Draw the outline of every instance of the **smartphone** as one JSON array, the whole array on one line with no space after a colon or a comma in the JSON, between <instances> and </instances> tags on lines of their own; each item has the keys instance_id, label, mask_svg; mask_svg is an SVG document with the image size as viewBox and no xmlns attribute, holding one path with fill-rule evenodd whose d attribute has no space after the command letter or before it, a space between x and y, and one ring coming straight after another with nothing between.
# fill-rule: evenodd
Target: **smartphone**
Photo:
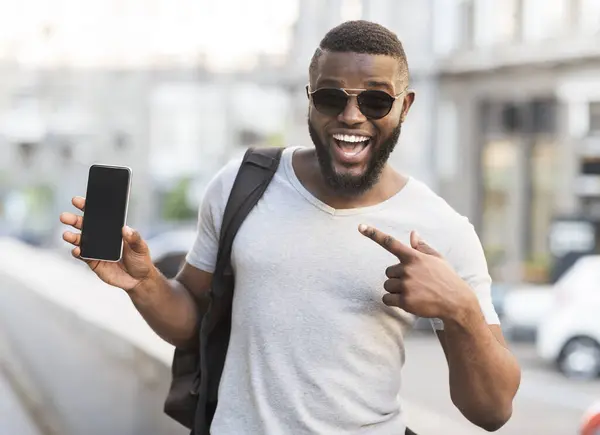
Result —
<instances>
[{"instance_id":1,"label":"smartphone","mask_svg":"<svg viewBox=\"0 0 600 435\"><path fill-rule=\"evenodd\" d=\"M93 164L89 170L86 198L82 225L80 246L81 250L81 258L89 260L97 260L113 262L121 261L123 247L122 229L125 225L127 218L132 172L128 167Z\"/></svg>"}]
</instances>

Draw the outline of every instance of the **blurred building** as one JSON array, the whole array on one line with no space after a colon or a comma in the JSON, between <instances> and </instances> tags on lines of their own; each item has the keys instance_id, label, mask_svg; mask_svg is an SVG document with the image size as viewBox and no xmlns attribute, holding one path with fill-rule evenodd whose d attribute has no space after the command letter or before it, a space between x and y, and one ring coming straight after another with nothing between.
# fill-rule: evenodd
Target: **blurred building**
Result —
<instances>
[{"instance_id":1,"label":"blurred building","mask_svg":"<svg viewBox=\"0 0 600 435\"><path fill-rule=\"evenodd\" d=\"M392 163L398 168L420 179L437 191L437 177L435 167L436 157L434 152L435 140L436 111L438 96L438 84L433 39L434 17L434 2L430 0L421 0L417 2L409 0L368 0L363 2L364 18L384 25L396 33L402 42L408 59L411 79L411 87L416 93L415 101L404 125L400 141L391 158Z\"/></svg>"},{"instance_id":2,"label":"blurred building","mask_svg":"<svg viewBox=\"0 0 600 435\"><path fill-rule=\"evenodd\" d=\"M483 240L494 277L510 281L535 278L536 270L543 270L551 256L552 220L559 215L595 220L599 215L600 182L597 160L599 153L598 142L600 95L600 1L590 0L436 0L435 50L438 60L440 95L438 114L437 166L441 192L454 205L472 218ZM568 237L575 240L578 236L572 231Z\"/></svg>"},{"instance_id":3,"label":"blurred building","mask_svg":"<svg viewBox=\"0 0 600 435\"><path fill-rule=\"evenodd\" d=\"M378 22L396 32L404 44L417 97L392 158L393 165L425 181L474 223L482 239L495 280L544 279L551 259L570 251L588 252L597 248L600 232L600 163L600 40L600 1L594 0L303 0L276 3L255 25L256 34L234 34L248 4L240 2L226 29L211 17L227 14L227 2L198 1L179 8L165 0L101 0L75 1L23 0L14 6L17 15L0 15L0 189L0 229L7 228L6 216L23 225L22 232L48 232L57 223L47 219L67 207L70 196L82 193L89 164L99 162L130 165L134 170L131 215L133 225L148 226L158 223L165 198L187 181L193 209L209 177L227 160L251 144L310 145L306 122L308 104L305 93L310 59L322 36L344 20L362 18ZM260 53L245 54L245 38L276 42ZM285 17L272 34L265 30L275 13ZM575 222L558 227L552 223L559 217ZM221 47L240 54L224 56ZM28 191L27 197L14 191Z\"/></svg>"},{"instance_id":4,"label":"blurred building","mask_svg":"<svg viewBox=\"0 0 600 435\"><path fill-rule=\"evenodd\" d=\"M5 192L10 190L9 215L23 227L16 230L22 233L46 233L59 225L47 218L67 207L70 196L83 193L88 166L95 162L129 165L134 169L130 223L141 227L156 225L165 196L180 185L182 179L192 179L190 199L197 202L209 177L229 158L247 146L261 144L310 145L306 124L307 102L305 94L310 58L327 30L348 19L364 18L380 22L398 33L405 44L418 97L393 158L396 165L431 184L435 184L431 164L434 130L429 126L435 104L435 78L432 72L431 1L420 2L384 0L300 0L275 12L288 15L297 2L288 47L283 54L265 52L255 56L239 56L234 66L230 58L225 69L217 69L213 61L220 56L210 32L210 14L223 7L215 3L208 9L205 1L182 9L161 0L140 3L134 0L88 1L63 0L49 4L41 0L23 0L19 20L12 22L4 15L0 44L0 140L7 152L0 156L0 170ZM23 210L31 210L31 201L16 194L32 188L49 202L38 210L39 224L35 218L23 219ZM223 33L218 44L231 44ZM243 43L239 34L234 39L236 46ZM28 9L37 10L35 15L25 14ZM403 12L410 7L411 16Z\"/></svg>"},{"instance_id":5,"label":"blurred building","mask_svg":"<svg viewBox=\"0 0 600 435\"><path fill-rule=\"evenodd\" d=\"M56 219L59 212L69 208L70 196L84 194L87 171L92 163L122 164L132 167L134 173L129 219L132 225L145 228L160 223L163 200L186 179L191 181L190 206L195 209L204 183L239 147L275 140L284 128L289 101L286 93L268 83L256 84L253 76L243 75L244 71L257 66L256 55L238 56L234 66L227 64L219 71L214 60L219 48L210 37L215 28L209 16L222 6L207 7L206 1L177 7L163 0L144 2L132 0L63 0L48 2L41 0L25 0L9 7L14 14L0 14L0 147L0 221L2 230L29 237L35 242L56 238L52 231L61 229Z\"/></svg>"},{"instance_id":6,"label":"blurred building","mask_svg":"<svg viewBox=\"0 0 600 435\"><path fill-rule=\"evenodd\" d=\"M400 144L392 156L394 165L425 181L472 221L482 239L493 277L499 281L542 280L550 279L552 263L565 253L594 251L599 247L600 234L598 197L600 189L596 139L599 119L598 88L600 3L596 0L423 0L418 2L405 0L305 0L300 2L289 61L288 85L295 105L287 140L291 144L306 142L306 101L302 88L308 79L307 66L319 40L328 29L347 19L363 18L381 23L396 32L405 46L411 71L411 86L417 91L417 99L404 126ZM554 223L560 218L574 221L571 225Z\"/></svg>"}]
</instances>

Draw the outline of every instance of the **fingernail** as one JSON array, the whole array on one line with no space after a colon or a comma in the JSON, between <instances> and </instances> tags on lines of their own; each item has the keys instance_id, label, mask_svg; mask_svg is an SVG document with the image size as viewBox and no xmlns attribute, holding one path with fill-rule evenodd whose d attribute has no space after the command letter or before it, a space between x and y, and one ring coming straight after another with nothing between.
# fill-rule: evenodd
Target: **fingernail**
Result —
<instances>
[{"instance_id":1,"label":"fingernail","mask_svg":"<svg viewBox=\"0 0 600 435\"><path fill-rule=\"evenodd\" d=\"M367 230L367 226L364 224L360 224L358 228L360 232L363 232Z\"/></svg>"},{"instance_id":2,"label":"fingernail","mask_svg":"<svg viewBox=\"0 0 600 435\"><path fill-rule=\"evenodd\" d=\"M126 236L130 236L133 235L133 231L130 227L126 226L125 227L125 232Z\"/></svg>"},{"instance_id":3,"label":"fingernail","mask_svg":"<svg viewBox=\"0 0 600 435\"><path fill-rule=\"evenodd\" d=\"M415 231L414 233L417 240L418 244L422 244L424 243L420 236L418 232Z\"/></svg>"}]
</instances>

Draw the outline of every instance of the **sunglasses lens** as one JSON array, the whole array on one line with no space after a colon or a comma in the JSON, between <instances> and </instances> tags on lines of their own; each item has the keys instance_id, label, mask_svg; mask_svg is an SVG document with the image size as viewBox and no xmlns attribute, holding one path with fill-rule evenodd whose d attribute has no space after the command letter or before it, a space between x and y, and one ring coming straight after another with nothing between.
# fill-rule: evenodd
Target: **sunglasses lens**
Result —
<instances>
[{"instance_id":1,"label":"sunglasses lens","mask_svg":"<svg viewBox=\"0 0 600 435\"><path fill-rule=\"evenodd\" d=\"M358 97L358 104L361 111L367 118L378 119L385 117L390 112L395 99L385 92L376 90L369 90L361 93Z\"/></svg>"},{"instance_id":2,"label":"sunglasses lens","mask_svg":"<svg viewBox=\"0 0 600 435\"><path fill-rule=\"evenodd\" d=\"M348 98L346 94L341 89L320 89L313 93L312 96L313 104L318 111L329 116L335 116L343 112L347 104Z\"/></svg>"}]
</instances>

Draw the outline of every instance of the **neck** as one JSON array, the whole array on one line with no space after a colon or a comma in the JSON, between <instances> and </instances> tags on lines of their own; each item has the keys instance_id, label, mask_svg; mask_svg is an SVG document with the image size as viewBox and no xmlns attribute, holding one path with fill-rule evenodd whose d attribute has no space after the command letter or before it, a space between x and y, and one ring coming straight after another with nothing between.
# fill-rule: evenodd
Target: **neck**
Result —
<instances>
[{"instance_id":1,"label":"neck","mask_svg":"<svg viewBox=\"0 0 600 435\"><path fill-rule=\"evenodd\" d=\"M368 190L356 196L342 195L331 187L326 181L322 174L316 154L315 149L299 150L294 155L292 163L297 177L306 189L317 198L334 209L347 209L365 207L375 205L387 200L396 194L406 185L408 178L397 172L388 164L386 164L377 182Z\"/></svg>"}]
</instances>

